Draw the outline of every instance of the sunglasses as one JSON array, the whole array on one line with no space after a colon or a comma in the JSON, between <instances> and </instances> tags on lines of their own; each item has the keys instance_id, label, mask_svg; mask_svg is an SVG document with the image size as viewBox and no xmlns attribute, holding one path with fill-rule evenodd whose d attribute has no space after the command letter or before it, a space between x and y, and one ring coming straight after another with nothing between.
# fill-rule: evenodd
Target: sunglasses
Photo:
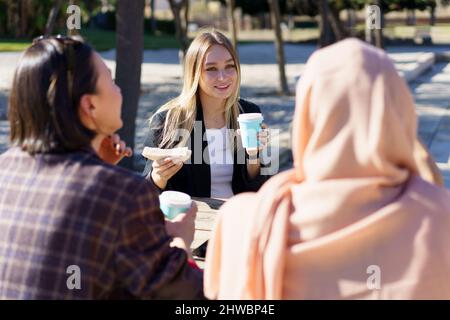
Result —
<instances>
[{"instance_id":1,"label":"sunglasses","mask_svg":"<svg viewBox=\"0 0 450 320\"><path fill-rule=\"evenodd\" d=\"M82 41L64 35L48 36L42 35L32 40L32 45L44 40L55 40L60 43L63 47L64 55L66 59L67 67L67 77L68 89L69 97L72 98L73 78L73 73L75 61L74 45L82 44ZM51 81L50 88L52 88L56 85L57 77L54 77Z\"/></svg>"}]
</instances>

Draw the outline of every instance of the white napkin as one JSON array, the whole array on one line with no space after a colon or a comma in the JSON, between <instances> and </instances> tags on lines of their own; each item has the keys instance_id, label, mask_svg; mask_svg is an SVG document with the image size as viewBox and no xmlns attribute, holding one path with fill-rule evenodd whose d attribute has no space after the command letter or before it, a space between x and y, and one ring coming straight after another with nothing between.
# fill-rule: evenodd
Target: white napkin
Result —
<instances>
[{"instance_id":1,"label":"white napkin","mask_svg":"<svg viewBox=\"0 0 450 320\"><path fill-rule=\"evenodd\" d=\"M184 162L188 160L191 156L192 151L186 147L167 149L155 148L145 147L142 153L143 156L149 159L154 161L164 159L170 157L174 161L180 161Z\"/></svg>"}]
</instances>

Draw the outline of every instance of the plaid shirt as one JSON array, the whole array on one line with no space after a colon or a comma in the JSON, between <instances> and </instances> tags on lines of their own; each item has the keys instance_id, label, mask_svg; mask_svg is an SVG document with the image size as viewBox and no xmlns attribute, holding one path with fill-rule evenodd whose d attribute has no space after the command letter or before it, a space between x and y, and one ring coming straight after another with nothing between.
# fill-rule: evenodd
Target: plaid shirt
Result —
<instances>
[{"instance_id":1,"label":"plaid shirt","mask_svg":"<svg viewBox=\"0 0 450 320\"><path fill-rule=\"evenodd\" d=\"M122 168L105 164L92 152L77 152L61 154L41 154L33 157L17 148L12 148L0 156L0 299L93 299L116 298L144 298L181 299L202 298L202 273L187 264L187 255L183 250L169 246L171 239L166 233L164 218L160 210L157 194L153 186L140 176Z\"/></svg>"}]
</instances>

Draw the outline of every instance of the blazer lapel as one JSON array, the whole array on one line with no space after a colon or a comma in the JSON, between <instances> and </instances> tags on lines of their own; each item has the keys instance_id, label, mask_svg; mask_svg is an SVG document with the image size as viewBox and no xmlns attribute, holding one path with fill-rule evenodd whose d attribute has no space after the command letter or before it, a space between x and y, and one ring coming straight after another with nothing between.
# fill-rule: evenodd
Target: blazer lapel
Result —
<instances>
[{"instance_id":1,"label":"blazer lapel","mask_svg":"<svg viewBox=\"0 0 450 320\"><path fill-rule=\"evenodd\" d=\"M201 125L195 125L190 137L191 139L193 151L191 158L191 166L192 186L196 194L203 197L210 197L211 193L211 175L209 161L208 143L204 138L206 130L204 123L202 108L199 101L197 105L196 114L196 123ZM201 140L201 152L196 152L196 144L200 143ZM201 139L199 134L198 130L201 130Z\"/></svg>"}]
</instances>

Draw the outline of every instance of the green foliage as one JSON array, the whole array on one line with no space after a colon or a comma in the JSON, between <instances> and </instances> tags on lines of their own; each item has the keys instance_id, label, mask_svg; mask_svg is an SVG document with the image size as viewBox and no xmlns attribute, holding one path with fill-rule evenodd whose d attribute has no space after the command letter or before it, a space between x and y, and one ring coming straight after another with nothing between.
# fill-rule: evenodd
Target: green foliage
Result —
<instances>
[{"instance_id":1,"label":"green foliage","mask_svg":"<svg viewBox=\"0 0 450 320\"><path fill-rule=\"evenodd\" d=\"M44 33L46 24L50 12L56 2L55 0L0 0L0 37L9 37L24 38L36 36ZM450 0L380 0L382 7L384 13L391 11L399 11L407 9L427 10L435 7L439 3L442 5L450 5ZM289 13L290 14L316 16L318 13L318 6L320 2L317 0L279 0L280 9L283 14ZM102 0L75 0L75 3L81 7L84 27L87 25L92 26L97 14L101 13ZM245 14L256 15L269 12L268 0L236 0L236 6L241 8ZM372 0L328 0L330 5L338 10L352 8L356 10L362 9L366 4L374 4L378 1ZM112 10L104 13L102 29L115 31L115 13L114 8L118 0L106 0ZM173 21L157 21L158 33L171 35L175 33L175 30ZM65 25L66 11L69 1L65 0L58 13L58 18L56 22L56 29L64 30ZM145 31L150 29L148 18L145 22ZM207 1L220 1L224 6L227 0L204 0ZM25 17L21 8L26 5Z\"/></svg>"},{"instance_id":2,"label":"green foliage","mask_svg":"<svg viewBox=\"0 0 450 320\"><path fill-rule=\"evenodd\" d=\"M426 10L434 7L438 4L436 0L382 0L380 1L383 12L398 11L407 9ZM313 16L318 14L318 7L319 1L305 0L287 0L288 6L294 8L298 14L304 14ZM372 4L376 4L378 1L370 0L328 0L330 6L334 6L339 10L350 9L361 10L365 5ZM441 0L441 4L450 4L450 0Z\"/></svg>"},{"instance_id":3,"label":"green foliage","mask_svg":"<svg viewBox=\"0 0 450 320\"><path fill-rule=\"evenodd\" d=\"M236 0L236 7L240 7L245 14L254 15L264 12L268 12L269 10L268 1L266 0Z\"/></svg>"},{"instance_id":4,"label":"green foliage","mask_svg":"<svg viewBox=\"0 0 450 320\"><path fill-rule=\"evenodd\" d=\"M169 35L175 35L176 31L176 29L175 24L173 20L157 20L156 23L156 32L160 34ZM151 28L151 19L149 18L145 18L144 23L144 28L145 32L150 32Z\"/></svg>"},{"instance_id":5,"label":"green foliage","mask_svg":"<svg viewBox=\"0 0 450 320\"><path fill-rule=\"evenodd\" d=\"M0 0L0 36L7 37L18 37L23 38L36 36L44 33L49 14L56 2L55 0ZM101 5L101 0L78 0L74 3L80 6L82 13L83 21L87 21L95 14L100 11ZM58 18L56 22L56 28L61 28L65 26L66 11L70 1L63 1L63 5L59 9L58 14ZM19 25L24 27L19 29Z\"/></svg>"},{"instance_id":6,"label":"green foliage","mask_svg":"<svg viewBox=\"0 0 450 320\"><path fill-rule=\"evenodd\" d=\"M31 41L27 40L23 40L11 39L1 38L0 41L0 52L16 51L20 51L24 50L30 46Z\"/></svg>"}]
</instances>

